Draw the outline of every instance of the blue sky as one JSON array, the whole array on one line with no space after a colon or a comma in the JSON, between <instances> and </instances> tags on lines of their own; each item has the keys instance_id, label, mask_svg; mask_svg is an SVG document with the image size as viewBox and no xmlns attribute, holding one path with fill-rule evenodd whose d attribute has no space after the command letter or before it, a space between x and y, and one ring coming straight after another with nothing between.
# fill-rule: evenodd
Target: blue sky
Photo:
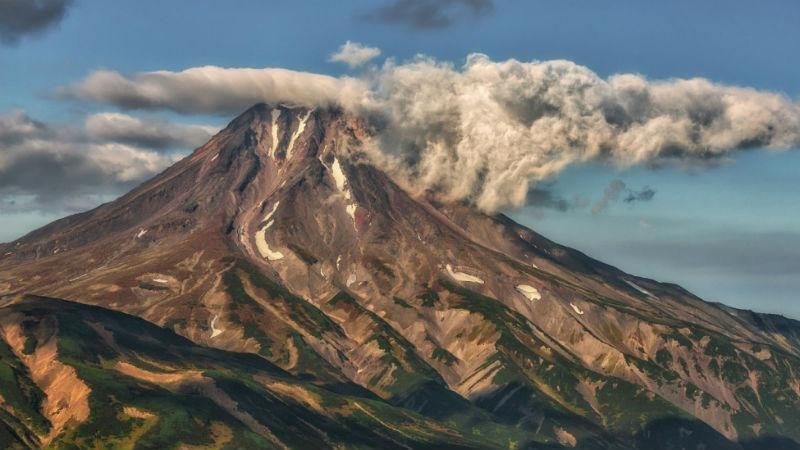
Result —
<instances>
[{"instance_id":1,"label":"blue sky","mask_svg":"<svg viewBox=\"0 0 800 450\"><path fill-rule=\"evenodd\" d=\"M158 70L179 70L206 65L229 67L278 67L337 76L348 73L347 67L328 62L329 55L348 39L381 49L382 56L404 61L420 53L460 65L469 53L481 52L498 61L513 58L521 61L567 59L588 67L602 77L629 72L655 79L703 77L718 82L783 93L796 102L800 96L800 3L793 1L550 1L486 0L480 12L452 7L452 24L435 28L420 28L401 20L390 22L367 18L375 9L393 2L349 1L270 2L237 0L224 3L209 0L125 1L75 0L67 5L63 20L42 31L0 45L0 114L21 110L35 120L66 127L83 123L87 115L117 110L107 105L54 98L57 87L76 83L98 69L110 69L125 74ZM594 214L589 207L570 206L561 210L536 205L508 211L509 215L545 235L633 273L681 284L706 299L800 318L800 200L797 195L800 178L800 151L767 151L736 154L732 160L713 168L617 169L597 164L571 167L548 184L548 190L571 204L595 205L611 181L622 180L632 191L651 186L656 195L648 202L611 202L605 210ZM25 210L0 209L0 241L12 239L65 213L64 208ZM126 112L135 116L184 124L222 126L230 117L177 114L165 111ZM117 191L99 189L79 205L111 199Z\"/></svg>"}]
</instances>

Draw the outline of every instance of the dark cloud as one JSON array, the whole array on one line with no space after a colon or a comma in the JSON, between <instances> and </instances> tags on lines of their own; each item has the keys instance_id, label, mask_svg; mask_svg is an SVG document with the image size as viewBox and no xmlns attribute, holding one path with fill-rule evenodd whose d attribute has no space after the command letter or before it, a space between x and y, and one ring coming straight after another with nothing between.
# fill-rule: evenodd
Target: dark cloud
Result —
<instances>
[{"instance_id":1,"label":"dark cloud","mask_svg":"<svg viewBox=\"0 0 800 450\"><path fill-rule=\"evenodd\" d=\"M13 44L26 35L33 35L38 34L59 23L63 18L67 9L71 4L73 0L0 0L0 43Z\"/></svg>"},{"instance_id":2,"label":"dark cloud","mask_svg":"<svg viewBox=\"0 0 800 450\"><path fill-rule=\"evenodd\" d=\"M141 119L124 114L116 113L99 113L88 117L85 123L86 134L92 139L102 142L114 142L152 149L161 150L180 148L196 148L207 142L217 130L213 127L177 124L151 119Z\"/></svg>"},{"instance_id":3,"label":"dark cloud","mask_svg":"<svg viewBox=\"0 0 800 450\"><path fill-rule=\"evenodd\" d=\"M648 201L652 200L656 193L656 191L646 185L641 191L628 190L626 195L623 201L626 203L632 203L638 201Z\"/></svg>"},{"instance_id":4,"label":"dark cloud","mask_svg":"<svg viewBox=\"0 0 800 450\"><path fill-rule=\"evenodd\" d=\"M28 211L69 212L84 209L112 196L121 194L177 161L183 153L164 152L167 143L183 151L190 149L201 139L207 138L213 130L193 125L173 125L152 120L146 121L120 114L99 114L88 118L85 128L63 125L46 124L33 119L23 112L0 114L0 213ZM108 125L107 129L101 130L99 125Z\"/></svg>"},{"instance_id":5,"label":"dark cloud","mask_svg":"<svg viewBox=\"0 0 800 450\"><path fill-rule=\"evenodd\" d=\"M391 24L398 24L414 29L439 29L448 27L461 20L468 19L475 19L492 12L494 8L493 1L489 0L394 0L389 4L369 12L365 16L368 20Z\"/></svg>"},{"instance_id":6,"label":"dark cloud","mask_svg":"<svg viewBox=\"0 0 800 450\"><path fill-rule=\"evenodd\" d=\"M526 206L531 206L535 208L554 210L560 212L564 212L575 209L586 208L587 202L583 197L577 197L570 199L566 198L559 194L549 185L542 185L530 188L527 195Z\"/></svg>"},{"instance_id":7,"label":"dark cloud","mask_svg":"<svg viewBox=\"0 0 800 450\"><path fill-rule=\"evenodd\" d=\"M651 201L657 192L653 189L647 186L639 190L631 190L622 180L614 180L605 188L603 197L592 207L592 213L597 214L602 212L607 209L610 205L618 201L624 193L623 201L626 203L631 203L643 201Z\"/></svg>"},{"instance_id":8,"label":"dark cloud","mask_svg":"<svg viewBox=\"0 0 800 450\"><path fill-rule=\"evenodd\" d=\"M564 212L571 208L568 200L556 194L550 189L534 187L528 191L527 205L555 210L557 211Z\"/></svg>"}]
</instances>

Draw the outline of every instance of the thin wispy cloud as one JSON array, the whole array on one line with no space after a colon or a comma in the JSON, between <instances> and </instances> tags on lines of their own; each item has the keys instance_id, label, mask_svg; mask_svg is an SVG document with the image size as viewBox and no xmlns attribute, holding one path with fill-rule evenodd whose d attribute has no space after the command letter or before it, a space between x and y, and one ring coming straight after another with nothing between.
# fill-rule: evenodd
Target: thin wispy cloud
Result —
<instances>
[{"instance_id":1,"label":"thin wispy cloud","mask_svg":"<svg viewBox=\"0 0 800 450\"><path fill-rule=\"evenodd\" d=\"M678 268L687 268L708 273L724 273L742 276L760 277L773 275L778 276L796 277L800 270L800 233L788 231L754 231L726 229L700 233L694 236L683 235L675 239L628 240L620 250L626 254L643 260L656 258L663 263Z\"/></svg>"},{"instance_id":2,"label":"thin wispy cloud","mask_svg":"<svg viewBox=\"0 0 800 450\"><path fill-rule=\"evenodd\" d=\"M376 58L381 54L381 49L374 47L369 47L356 42L352 42L348 40L334 53L329 58L329 62L338 62L346 64L351 68L359 67Z\"/></svg>"},{"instance_id":3,"label":"thin wispy cloud","mask_svg":"<svg viewBox=\"0 0 800 450\"><path fill-rule=\"evenodd\" d=\"M346 77L338 78L327 75L276 68L226 68L214 66L201 66L178 72L168 71L145 72L126 76L115 71L103 70L94 72L86 79L78 83L58 89L56 95L60 97L103 103L129 110L168 110L184 114L213 114L227 116L235 115L259 102L322 106L357 100L368 90L363 81Z\"/></svg>"},{"instance_id":4,"label":"thin wispy cloud","mask_svg":"<svg viewBox=\"0 0 800 450\"><path fill-rule=\"evenodd\" d=\"M463 21L471 21L492 13L494 9L494 4L492 0L394 0L389 3L366 13L363 17L374 22L403 26L412 29L421 30L442 29Z\"/></svg>"},{"instance_id":5,"label":"thin wispy cloud","mask_svg":"<svg viewBox=\"0 0 800 450\"><path fill-rule=\"evenodd\" d=\"M40 34L57 25L64 17L73 0L1 0L0 5L0 43L8 45L15 44L24 37Z\"/></svg>"},{"instance_id":6,"label":"thin wispy cloud","mask_svg":"<svg viewBox=\"0 0 800 450\"><path fill-rule=\"evenodd\" d=\"M622 180L612 180L605 189L603 195L600 200L593 205L592 210L592 214L598 214L609 208L612 204L617 202L621 198L623 202L630 204L636 202L645 202L650 201L654 198L656 191L648 186L646 186L639 190L630 189Z\"/></svg>"}]
</instances>

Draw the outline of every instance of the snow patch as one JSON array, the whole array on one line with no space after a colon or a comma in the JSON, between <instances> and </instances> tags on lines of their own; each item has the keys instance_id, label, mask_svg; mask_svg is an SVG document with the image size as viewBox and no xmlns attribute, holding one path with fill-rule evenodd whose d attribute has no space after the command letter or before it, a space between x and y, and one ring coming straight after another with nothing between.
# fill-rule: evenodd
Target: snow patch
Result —
<instances>
[{"instance_id":1,"label":"snow patch","mask_svg":"<svg viewBox=\"0 0 800 450\"><path fill-rule=\"evenodd\" d=\"M570 305L575 312L580 315L582 315L585 313L579 307L572 303L570 303Z\"/></svg>"},{"instance_id":2,"label":"snow patch","mask_svg":"<svg viewBox=\"0 0 800 450\"><path fill-rule=\"evenodd\" d=\"M219 155L219 153L218 153L213 156L213 157L210 161L212 162L218 159Z\"/></svg>"},{"instance_id":3,"label":"snow patch","mask_svg":"<svg viewBox=\"0 0 800 450\"><path fill-rule=\"evenodd\" d=\"M633 288L641 293L653 298L659 298L647 290L643 288L631 281L624 279L623 280L623 281Z\"/></svg>"},{"instance_id":4,"label":"snow patch","mask_svg":"<svg viewBox=\"0 0 800 450\"><path fill-rule=\"evenodd\" d=\"M301 118L297 129L292 135L289 143L287 148L286 157L287 160L291 158L293 147L297 139L302 133L306 125L306 122L313 110L309 110L305 116Z\"/></svg>"},{"instance_id":5,"label":"snow patch","mask_svg":"<svg viewBox=\"0 0 800 450\"><path fill-rule=\"evenodd\" d=\"M273 158L278 145L278 128L277 121L280 116L281 112L279 109L273 109L271 112L272 121L271 126L271 131L272 141L270 150L269 154Z\"/></svg>"},{"instance_id":6,"label":"snow patch","mask_svg":"<svg viewBox=\"0 0 800 450\"><path fill-rule=\"evenodd\" d=\"M754 353L754 354L758 359L763 361L771 358L771 353L768 349L764 348L759 351Z\"/></svg>"},{"instance_id":7,"label":"snow patch","mask_svg":"<svg viewBox=\"0 0 800 450\"><path fill-rule=\"evenodd\" d=\"M169 280L162 278L153 278L152 280L153 282L165 284L168 283Z\"/></svg>"},{"instance_id":8,"label":"snow patch","mask_svg":"<svg viewBox=\"0 0 800 450\"><path fill-rule=\"evenodd\" d=\"M348 277L347 281L346 279L346 286L349 287L354 283L357 281L356 275L355 274L351 274Z\"/></svg>"},{"instance_id":9,"label":"snow patch","mask_svg":"<svg viewBox=\"0 0 800 450\"><path fill-rule=\"evenodd\" d=\"M446 269L449 275L458 281L476 283L480 284L484 284L483 280L477 277L468 274L463 272L457 272L453 271L451 264L447 264Z\"/></svg>"},{"instance_id":10,"label":"snow patch","mask_svg":"<svg viewBox=\"0 0 800 450\"><path fill-rule=\"evenodd\" d=\"M340 254L337 258L336 262L336 266L337 270L340 270L340 265L342 257Z\"/></svg>"},{"instance_id":11,"label":"snow patch","mask_svg":"<svg viewBox=\"0 0 800 450\"><path fill-rule=\"evenodd\" d=\"M216 322L219 318L219 314L218 314L213 317L213 318L210 324L211 329L212 331L211 338L213 338L217 336L223 332L223 330L221 329L217 329L215 326Z\"/></svg>"},{"instance_id":12,"label":"snow patch","mask_svg":"<svg viewBox=\"0 0 800 450\"><path fill-rule=\"evenodd\" d=\"M270 248L266 240L266 233L269 228L274 224L274 221L269 221L267 224L256 232L256 244L258 249L262 256L271 261L282 259L285 258L283 254Z\"/></svg>"},{"instance_id":13,"label":"snow patch","mask_svg":"<svg viewBox=\"0 0 800 450\"><path fill-rule=\"evenodd\" d=\"M136 234L136 238L138 239L144 236L148 231L149 230L144 229L140 229L138 233Z\"/></svg>"},{"instance_id":14,"label":"snow patch","mask_svg":"<svg viewBox=\"0 0 800 450\"><path fill-rule=\"evenodd\" d=\"M265 216L263 220L264 222L269 221L272 216L276 211L280 203L280 201L277 201L269 213Z\"/></svg>"},{"instance_id":15,"label":"snow patch","mask_svg":"<svg viewBox=\"0 0 800 450\"><path fill-rule=\"evenodd\" d=\"M347 185L348 181L337 158L334 158L331 168L331 174L334 180L337 190L342 193L347 201L352 200L352 194ZM352 217L355 227L355 214L357 207L357 203L349 203L346 207L346 212Z\"/></svg>"},{"instance_id":16,"label":"snow patch","mask_svg":"<svg viewBox=\"0 0 800 450\"><path fill-rule=\"evenodd\" d=\"M534 287L526 284L516 285L517 292L518 291L530 300L533 301L541 299L541 295L539 291Z\"/></svg>"},{"instance_id":17,"label":"snow patch","mask_svg":"<svg viewBox=\"0 0 800 450\"><path fill-rule=\"evenodd\" d=\"M344 193L345 196L349 201L350 197L350 192L346 188L347 179L344 173L338 160L338 158L334 158L334 161L331 167L331 172L338 190Z\"/></svg>"},{"instance_id":18,"label":"snow patch","mask_svg":"<svg viewBox=\"0 0 800 450\"><path fill-rule=\"evenodd\" d=\"M357 208L357 204L348 204L346 207L346 212L350 215L353 220L354 222L355 220L355 213Z\"/></svg>"}]
</instances>

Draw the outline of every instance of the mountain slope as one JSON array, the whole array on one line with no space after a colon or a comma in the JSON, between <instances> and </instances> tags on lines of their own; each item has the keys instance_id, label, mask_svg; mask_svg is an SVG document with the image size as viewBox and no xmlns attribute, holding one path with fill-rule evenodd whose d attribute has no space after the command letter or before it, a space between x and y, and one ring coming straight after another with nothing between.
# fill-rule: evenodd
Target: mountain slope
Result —
<instances>
[{"instance_id":1,"label":"mountain slope","mask_svg":"<svg viewBox=\"0 0 800 450\"><path fill-rule=\"evenodd\" d=\"M255 355L233 353L202 347L139 318L91 306L40 297L28 297L16 303L0 308L0 349L2 353L2 374L12 374L0 388L4 400L0 423L22 446L48 445L52 448L92 448L99 446L150 448L169 448L180 444L218 448L256 448L363 447L399 448L408 447L487 448L491 445L478 438L466 438L454 430L410 412L389 406L369 396L345 395L323 389L296 378Z\"/></svg>"},{"instance_id":2,"label":"mountain slope","mask_svg":"<svg viewBox=\"0 0 800 450\"><path fill-rule=\"evenodd\" d=\"M796 409L800 404L798 324L793 321L707 303L680 288L632 276L554 243L503 216L487 216L465 205L407 191L370 163L364 152L374 132L358 119L335 109L315 110L258 104L240 116L207 144L165 172L116 201L54 223L0 248L0 294L6 302L28 293L64 298L126 312L167 327L199 344L258 355L291 374L327 390L370 396L454 427L506 424L548 445L591 448L653 448L651 440L676 447L705 443L708 448L755 448L772 436L800 439ZM495 436L495 445L508 446L510 438Z\"/></svg>"}]
</instances>

